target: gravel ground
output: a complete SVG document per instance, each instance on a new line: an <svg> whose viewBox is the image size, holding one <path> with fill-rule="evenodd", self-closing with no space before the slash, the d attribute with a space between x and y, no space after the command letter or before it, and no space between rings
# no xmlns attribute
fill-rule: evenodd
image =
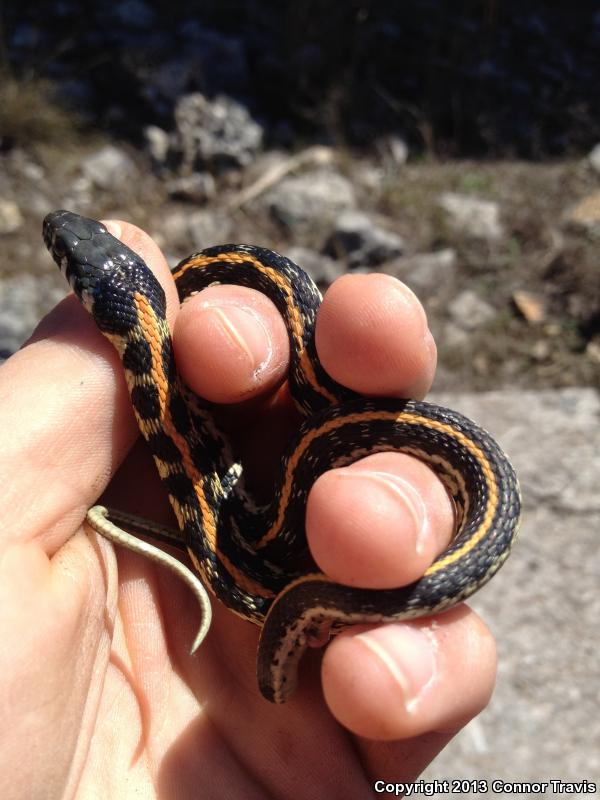
<svg viewBox="0 0 600 800"><path fill-rule="evenodd" d="M479 779L511 781L600 781L600 687L597 657L597 634L600 611L600 557L597 540L600 523L600 431L598 424L600 397L594 390L569 389L557 391L446 395L434 398L463 412L490 429L508 451L522 482L524 513L520 537L506 566L470 603L492 628L498 640L499 664L497 688L490 706L461 732L422 776L425 780ZM454 796L445 792L435 797ZM559 795L549 791L544 796Z"/></svg>

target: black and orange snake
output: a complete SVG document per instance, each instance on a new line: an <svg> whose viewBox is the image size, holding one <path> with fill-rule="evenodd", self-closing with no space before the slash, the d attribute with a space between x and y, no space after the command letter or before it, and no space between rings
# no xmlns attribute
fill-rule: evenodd
<svg viewBox="0 0 600 800"><path fill-rule="evenodd" d="M315 347L314 327L321 296L309 277L290 260L264 248L245 245L228 245L210 248L186 258L172 272L181 300L214 283L234 283L260 290L272 300L283 317L289 335L291 359L288 378L291 396L306 417L286 452L273 501L257 508L243 490L242 470L212 416L210 404L192 395L178 374L165 315L165 295L155 276L137 254L108 233L103 224L66 211L56 211L45 217L44 241L77 296L120 355L139 428L150 448L179 524L179 545L183 542L202 581L230 610L262 627L258 656L258 682L265 698L282 703L295 687L297 663L310 637L352 624L405 620L448 609L483 586L505 561L517 530L520 510L519 490L513 467L492 437L459 413L424 402L384 398L366 399L334 382L321 367ZM304 530L304 512L308 491L319 474L370 453L386 450L405 452L421 459L438 474L455 502L459 526L450 545L415 583L392 590L368 590L340 585L320 572L309 555ZM149 547L136 538L124 542L135 549ZM90 514L100 528L103 511Z"/></svg>

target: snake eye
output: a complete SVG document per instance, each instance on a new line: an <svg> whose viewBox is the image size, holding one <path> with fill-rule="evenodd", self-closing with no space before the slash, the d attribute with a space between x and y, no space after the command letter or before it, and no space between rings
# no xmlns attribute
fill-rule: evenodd
<svg viewBox="0 0 600 800"><path fill-rule="evenodd" d="M66 253L66 249L65 244L62 238L56 235L52 244L52 249L54 256L58 259L62 260Z"/></svg>

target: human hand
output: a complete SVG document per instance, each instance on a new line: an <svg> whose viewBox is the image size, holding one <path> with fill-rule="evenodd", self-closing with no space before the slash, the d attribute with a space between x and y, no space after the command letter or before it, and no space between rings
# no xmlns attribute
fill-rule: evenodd
<svg viewBox="0 0 600 800"><path fill-rule="evenodd" d="M255 673L257 630L215 603L213 628L195 658L187 655L198 621L188 590L173 576L141 557L113 547L81 524L87 510L105 490L109 504L168 522L170 512L150 459L137 433L118 356L74 297L67 298L41 324L28 345L0 368L0 642L0 793L1 797L170 796L364 796L375 780L413 780L458 729L487 703L494 683L495 653L492 637L475 614L463 605L435 618L348 631L332 641L323 654L309 652L301 664L299 690L285 706L273 707L258 694ZM281 319L265 296L239 287L213 287L190 299L180 311L166 262L150 238L129 224L119 222L121 238L144 258L166 288L179 370L188 384L206 398L228 404L222 420L242 451L251 482L259 493L272 484L279 442L298 421L284 390L271 395L287 372L287 336ZM422 463L402 454L381 453L320 477L310 493L306 518L308 542L320 568L342 583L379 588L402 585L416 580L447 545L453 530L452 506L439 480ZM323 365L337 381L366 394L422 397L430 386L435 366L435 350L420 303L403 285L388 276L344 276L329 290L319 315L316 340Z"/></svg>

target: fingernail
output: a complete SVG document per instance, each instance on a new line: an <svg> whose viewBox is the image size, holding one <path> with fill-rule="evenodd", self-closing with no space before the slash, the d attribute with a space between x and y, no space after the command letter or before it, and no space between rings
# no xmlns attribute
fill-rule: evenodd
<svg viewBox="0 0 600 800"><path fill-rule="evenodd" d="M224 334L238 352L248 361L250 368L255 375L259 373L269 360L272 350L270 338L260 318L253 311L237 305L225 306L207 305L203 307L204 313L211 313L214 319Z"/></svg>
<svg viewBox="0 0 600 800"><path fill-rule="evenodd" d="M436 676L436 654L437 644L433 635L429 630L404 624L390 624L358 634L354 637L364 646L377 661L382 668L384 682L386 675L390 694L390 702L394 702L400 689L406 710L411 714L415 710L419 699ZM383 690L385 683L379 687Z"/></svg>
<svg viewBox="0 0 600 800"><path fill-rule="evenodd" d="M417 490L406 480L396 475L381 471L355 469L340 469L338 473L347 476L358 477L363 481L367 478L374 490L383 495L382 500L392 502L394 507L393 512L404 539L412 532L415 544L415 551L420 555L423 551L427 528L427 516L425 504Z"/></svg>

